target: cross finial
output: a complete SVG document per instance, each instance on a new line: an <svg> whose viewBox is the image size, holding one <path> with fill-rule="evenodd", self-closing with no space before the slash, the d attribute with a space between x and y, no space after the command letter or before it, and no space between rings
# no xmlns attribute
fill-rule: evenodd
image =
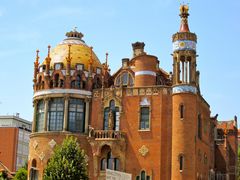
<svg viewBox="0 0 240 180"><path fill-rule="evenodd" d="M77 31L77 27L75 26L73 29L74 33L75 32Z"/></svg>

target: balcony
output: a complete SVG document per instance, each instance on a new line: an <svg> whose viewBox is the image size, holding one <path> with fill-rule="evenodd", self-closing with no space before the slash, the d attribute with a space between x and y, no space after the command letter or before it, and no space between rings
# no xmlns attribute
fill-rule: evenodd
<svg viewBox="0 0 240 180"><path fill-rule="evenodd" d="M94 138L96 140L118 140L125 139L125 135L124 133L120 131L110 130L98 130L90 129L89 132L89 138Z"/></svg>

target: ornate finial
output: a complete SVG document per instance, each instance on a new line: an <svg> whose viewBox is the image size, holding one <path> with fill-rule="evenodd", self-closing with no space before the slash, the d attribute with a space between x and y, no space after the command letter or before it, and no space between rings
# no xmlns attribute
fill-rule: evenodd
<svg viewBox="0 0 240 180"><path fill-rule="evenodd" d="M51 46L49 44L48 46L48 57L50 57L50 50Z"/></svg>
<svg viewBox="0 0 240 180"><path fill-rule="evenodd" d="M72 59L71 54L71 45L69 43L68 48L68 57L66 57L67 62L70 63Z"/></svg>
<svg viewBox="0 0 240 180"><path fill-rule="evenodd" d="M36 50L36 59L35 63L34 63L37 68L39 64L39 57L40 59L39 54L39 50Z"/></svg>
<svg viewBox="0 0 240 180"><path fill-rule="evenodd" d="M190 32L188 25L188 20L189 12L188 14L189 9L188 5L181 5L180 8L180 13L181 21L180 30L178 31L183 32Z"/></svg>
<svg viewBox="0 0 240 180"><path fill-rule="evenodd" d="M48 54L46 60L47 63L49 64L51 60L50 55L50 51L51 47L52 46L48 45Z"/></svg>
<svg viewBox="0 0 240 180"><path fill-rule="evenodd" d="M73 29L74 32L77 32L77 28L76 25Z"/></svg>
<svg viewBox="0 0 240 180"><path fill-rule="evenodd" d="M108 52L106 52L106 63L105 61L107 67L108 65Z"/></svg>

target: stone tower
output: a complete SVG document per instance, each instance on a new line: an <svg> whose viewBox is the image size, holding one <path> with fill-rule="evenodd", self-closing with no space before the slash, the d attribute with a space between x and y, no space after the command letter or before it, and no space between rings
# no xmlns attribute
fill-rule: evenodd
<svg viewBox="0 0 240 180"><path fill-rule="evenodd" d="M173 43L173 81L172 104L173 111L172 112L172 162L171 179L186 180L196 179L196 161L195 152L196 146L197 116L198 116L197 109L198 83L198 74L199 74L196 70L196 46L197 38L195 34L190 32L188 24L188 10L189 10L187 5L180 5L180 11L181 23L179 32L173 35L172 39Z"/></svg>

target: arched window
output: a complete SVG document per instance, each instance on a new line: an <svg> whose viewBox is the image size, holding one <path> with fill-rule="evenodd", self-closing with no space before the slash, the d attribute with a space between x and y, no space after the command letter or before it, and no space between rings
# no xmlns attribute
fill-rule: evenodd
<svg viewBox="0 0 240 180"><path fill-rule="evenodd" d="M64 87L64 80L61 79L60 82L59 87Z"/></svg>
<svg viewBox="0 0 240 180"><path fill-rule="evenodd" d="M38 180L38 171L36 167L37 167L37 163L35 159L33 159L32 162L30 172L30 180Z"/></svg>
<svg viewBox="0 0 240 180"><path fill-rule="evenodd" d="M63 128L64 109L64 102L63 98L54 98L49 102L48 121L48 127L49 131L61 131Z"/></svg>
<svg viewBox="0 0 240 180"><path fill-rule="evenodd" d="M59 85L59 74L55 74L54 77L54 87L58 87Z"/></svg>
<svg viewBox="0 0 240 180"><path fill-rule="evenodd" d="M40 100L37 104L36 120L36 132L40 132L43 131L44 125L44 101L42 100Z"/></svg>
<svg viewBox="0 0 240 180"><path fill-rule="evenodd" d="M100 78L98 76L95 80L94 85L93 84L94 89L96 89L101 88L102 84Z"/></svg>
<svg viewBox="0 0 240 180"><path fill-rule="evenodd" d="M109 107L106 107L104 110L104 121L103 128L104 130L108 130L109 128L109 115L110 111L111 111L113 118L113 130L119 130L120 128L120 121L119 116L120 118L119 109L119 108L115 106L115 101L113 100L111 100L109 104Z"/></svg>
<svg viewBox="0 0 240 180"><path fill-rule="evenodd" d="M108 145L104 145L101 150L101 154L103 154L100 164L100 170L104 170L108 169L115 170L120 170L120 163L119 159L113 156L111 150L111 149Z"/></svg>
<svg viewBox="0 0 240 180"><path fill-rule="evenodd" d="M150 111L149 106L144 106L140 108L140 118L139 129L142 130L146 130L150 128L150 122L149 124L150 117L149 119L150 113Z"/></svg>
<svg viewBox="0 0 240 180"><path fill-rule="evenodd" d="M136 176L136 180L150 180L150 176L146 174L146 173L143 169L140 173L140 175Z"/></svg>
<svg viewBox="0 0 240 180"><path fill-rule="evenodd" d="M75 85L76 83L74 79L72 82L71 80L71 88L75 88Z"/></svg>
<svg viewBox="0 0 240 180"><path fill-rule="evenodd" d="M201 139L202 139L202 123L201 114L198 114L198 138Z"/></svg>
<svg viewBox="0 0 240 180"><path fill-rule="evenodd" d="M118 86L122 85L123 86L132 86L134 85L133 80L133 79L132 75L128 72L124 72L121 74L116 78L115 85Z"/></svg>
<svg viewBox="0 0 240 180"><path fill-rule="evenodd" d="M101 160L101 165L100 169L102 170L106 170L106 160L107 159L103 158Z"/></svg>
<svg viewBox="0 0 240 180"><path fill-rule="evenodd" d="M76 88L80 89L81 87L81 79L80 75L77 75L76 80Z"/></svg>
<svg viewBox="0 0 240 180"><path fill-rule="evenodd" d="M183 170L184 161L184 157L181 153L181 155L179 155L179 169L181 173Z"/></svg>
<svg viewBox="0 0 240 180"><path fill-rule="evenodd" d="M81 99L75 99L71 98L69 102L69 112L68 116L69 126L69 131L74 132L79 132L83 133L84 132L85 122L85 108L84 101Z"/></svg>
<svg viewBox="0 0 240 180"><path fill-rule="evenodd" d="M180 118L183 119L184 117L184 105L182 104L180 104L179 110L180 114Z"/></svg>

